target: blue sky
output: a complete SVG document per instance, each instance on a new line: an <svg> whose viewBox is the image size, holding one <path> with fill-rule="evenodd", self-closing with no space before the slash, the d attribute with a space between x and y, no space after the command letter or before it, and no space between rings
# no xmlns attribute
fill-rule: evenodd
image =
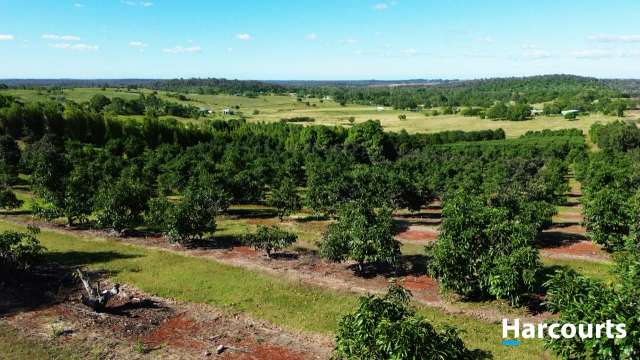
<svg viewBox="0 0 640 360"><path fill-rule="evenodd" d="M568 73L601 77L640 77L640 2L633 0L621 1L569 0L399 0L395 1L335 0L250 0L221 1L153 0L0 0L0 78L124 78L223 77L245 79L351 79L470 78L558 73Z"/></svg>

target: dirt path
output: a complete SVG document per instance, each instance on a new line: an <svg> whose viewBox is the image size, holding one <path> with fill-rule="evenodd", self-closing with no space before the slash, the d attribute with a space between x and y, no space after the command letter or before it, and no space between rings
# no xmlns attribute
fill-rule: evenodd
<svg viewBox="0 0 640 360"><path fill-rule="evenodd" d="M290 360L329 359L333 345L331 339L319 335L295 334L266 323L240 315L228 315L208 305L184 303L148 295L130 286L124 285L120 294L109 302L107 312L95 313L80 302L80 290L78 286L57 301L43 306L11 312L0 317L0 326L10 326L18 331L20 335L32 339L39 339L48 346L71 346L75 349L94 349L103 359L146 358L145 353L160 359L199 359L213 356L217 359L241 359L264 360L279 359ZM215 351L221 344L226 349L219 354Z"/></svg>

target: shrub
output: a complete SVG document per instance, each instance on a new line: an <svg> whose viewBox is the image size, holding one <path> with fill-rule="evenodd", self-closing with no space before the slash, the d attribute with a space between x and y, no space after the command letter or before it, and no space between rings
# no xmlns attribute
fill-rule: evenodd
<svg viewBox="0 0 640 360"><path fill-rule="evenodd" d="M245 235L245 243L253 248L264 251L270 258L273 251L278 251L294 243L297 239L297 235L283 230L274 225L269 227L261 225L259 225L256 233Z"/></svg>
<svg viewBox="0 0 640 360"><path fill-rule="evenodd" d="M353 201L346 204L339 210L337 222L330 225L327 231L323 234L320 246L320 252L322 256L336 262L352 259L358 262L360 270L363 263L382 263L392 265L396 264L400 254L399 242L394 238L395 230L395 225L392 218L392 210L387 207L375 210L360 201Z"/></svg>
<svg viewBox="0 0 640 360"><path fill-rule="evenodd" d="M467 349L455 330L451 328L447 328L442 331L438 331L425 319L419 315L409 306L410 294L407 290L397 286L391 286L385 296L381 297L371 295L360 297L358 307L354 313L344 316L340 321L336 337L336 345L333 359L369 359L373 360L400 359L470 359L473 353Z"/></svg>
<svg viewBox="0 0 640 360"><path fill-rule="evenodd" d="M0 208L5 209L16 209L23 205L23 201L18 199L15 194L11 189L7 188L2 188L0 191Z"/></svg>
<svg viewBox="0 0 640 360"><path fill-rule="evenodd" d="M202 239L205 233L212 233L216 230L215 216L220 212L226 210L230 202L230 198L228 194L220 190L211 184L193 183L186 189L181 200L177 203L171 203L164 197L151 199L145 217L147 224L163 231L172 242L185 243L197 239Z"/></svg>
<svg viewBox="0 0 640 360"><path fill-rule="evenodd" d="M0 268L18 270L26 270L33 266L42 256L46 249L41 245L37 238L37 234L39 233L39 229L35 227L29 226L27 232L21 232L7 231L0 233Z"/></svg>

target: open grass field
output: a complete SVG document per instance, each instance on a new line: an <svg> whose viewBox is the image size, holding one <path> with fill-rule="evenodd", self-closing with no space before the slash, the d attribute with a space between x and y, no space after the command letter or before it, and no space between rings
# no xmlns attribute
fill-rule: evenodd
<svg viewBox="0 0 640 360"><path fill-rule="evenodd" d="M182 101L170 96L165 92L159 92L159 96L165 100L206 108L216 112L211 118L221 119L237 117L239 113L251 121L273 122L285 118L310 117L316 120L312 124L350 126L349 118L353 117L356 123L371 120L379 120L385 129L392 131L406 130L410 133L428 133L453 130L471 131L502 128L509 137L517 137L531 130L575 128L581 129L586 133L593 123L598 122L605 123L615 121L617 117L598 114L580 116L577 120L569 121L560 116L539 116L527 121L498 121L455 115L425 116L424 112L401 111L388 108L378 112L376 105L367 106L350 104L343 107L331 100L307 99L300 101L290 95L271 95L252 97L229 95L209 95L187 94L189 101ZM138 97L140 93L151 93L149 89L132 90L109 88L104 90L97 88L73 88L63 90L62 93L48 93L44 90L24 90L16 89L0 91L1 94L9 94L25 101L41 101L64 98L78 102L88 101L94 94L102 94L108 97L119 97L130 99ZM236 116L225 116L220 114L223 108L234 108ZM635 119L637 115L629 112L626 119ZM406 120L400 120L398 115L406 115ZM193 119L180 119L184 121L197 122Z"/></svg>

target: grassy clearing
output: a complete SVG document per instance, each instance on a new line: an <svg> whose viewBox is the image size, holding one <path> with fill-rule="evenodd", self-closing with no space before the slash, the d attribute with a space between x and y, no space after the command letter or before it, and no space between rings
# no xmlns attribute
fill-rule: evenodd
<svg viewBox="0 0 640 360"><path fill-rule="evenodd" d="M354 308L357 296L353 294L322 289L207 260L100 239L86 239L43 229L40 240L49 250L49 259L66 265L85 266L95 269L104 269L111 273L114 281L131 284L147 292L184 301L212 304L231 313L242 312L290 329L330 334L334 332L340 317ZM537 341L528 341L517 347L508 347L500 344L500 325L478 320L467 316L447 314L432 308L420 307L418 311L437 326L450 325L462 330L462 336L470 347L491 351L497 359L537 359L544 356L541 343ZM0 230L24 230L24 227L0 221Z"/></svg>

